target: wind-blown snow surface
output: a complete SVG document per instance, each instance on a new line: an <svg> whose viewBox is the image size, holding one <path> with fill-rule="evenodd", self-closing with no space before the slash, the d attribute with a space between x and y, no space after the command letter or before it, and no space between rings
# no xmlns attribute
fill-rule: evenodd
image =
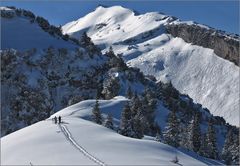
<svg viewBox="0 0 240 166"><path fill-rule="evenodd" d="M154 12L141 15L136 15L130 10L117 6L107 8L99 7L93 12L78 20L69 23L63 26L63 32L77 38L81 35L83 31L87 31L93 41L104 49L113 44L114 52L121 54L129 66L139 67L145 74L154 75L158 80L165 81L172 81L173 85L182 93L188 94L195 102L200 103L211 111L214 115L223 117L231 124L239 126L239 112L240 108L239 89L239 67L230 62L219 57L210 49L190 44L185 42L180 38L175 38L165 32L164 25L173 23L177 24L182 22L171 17ZM199 23L195 25L203 27Z"/></svg>
<svg viewBox="0 0 240 166"><path fill-rule="evenodd" d="M93 100L88 100L66 108L51 116L52 117L61 115L63 118L63 123L60 125L53 124L51 118L37 123L1 138L1 153L2 165L54 165L176 165L171 162L177 154L179 160L179 164L184 165L221 165L221 163L213 160L208 159L178 150L162 143L156 142L150 137L140 140L122 136L111 130L86 120L91 113L92 107L96 101ZM127 99L121 97L117 97L108 101L100 101L100 105L102 113L112 112L114 116L114 119L118 121L119 109Z"/></svg>
<svg viewBox="0 0 240 166"><path fill-rule="evenodd" d="M42 28L36 23L32 23L27 19L23 17L17 16L16 15L12 18L5 18L1 17L1 49L5 49L12 48L16 49L20 51L33 48L42 49L52 46L56 48L64 48L73 49L77 47L76 45L72 44L69 42L65 41L59 37L54 37L52 36L48 33L42 30ZM11 12L12 9L11 9L4 7L0 7L1 12L6 11Z"/></svg>

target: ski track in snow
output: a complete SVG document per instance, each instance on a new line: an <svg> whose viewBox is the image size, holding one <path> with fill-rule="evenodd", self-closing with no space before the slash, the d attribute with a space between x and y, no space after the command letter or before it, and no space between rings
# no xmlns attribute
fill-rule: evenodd
<svg viewBox="0 0 240 166"><path fill-rule="evenodd" d="M68 141L79 151L85 156L97 164L102 166L106 166L106 164L99 159L94 156L91 154L85 149L81 146L75 141L67 127L67 126L59 124L60 125L58 125L60 129Z"/></svg>

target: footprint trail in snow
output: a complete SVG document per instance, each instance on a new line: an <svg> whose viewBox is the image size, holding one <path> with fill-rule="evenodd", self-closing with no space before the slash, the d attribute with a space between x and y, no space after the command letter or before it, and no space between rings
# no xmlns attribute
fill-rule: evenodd
<svg viewBox="0 0 240 166"><path fill-rule="evenodd" d="M60 129L68 141L79 151L85 156L97 164L102 166L106 166L106 164L99 159L95 157L91 154L85 149L81 146L75 141L67 127L67 126L60 124L58 125Z"/></svg>

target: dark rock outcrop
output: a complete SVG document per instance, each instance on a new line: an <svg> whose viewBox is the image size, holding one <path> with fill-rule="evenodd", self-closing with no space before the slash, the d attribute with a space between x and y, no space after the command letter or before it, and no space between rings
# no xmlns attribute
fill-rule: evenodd
<svg viewBox="0 0 240 166"><path fill-rule="evenodd" d="M239 55L239 36L235 35L236 36L225 35L222 31L218 31L214 29L207 29L203 27L197 26L199 25L178 24L171 24L166 26L167 32L173 36L182 38L185 41L192 44L197 45L204 47L213 49L215 54L221 57L234 63L235 65L240 66Z"/></svg>

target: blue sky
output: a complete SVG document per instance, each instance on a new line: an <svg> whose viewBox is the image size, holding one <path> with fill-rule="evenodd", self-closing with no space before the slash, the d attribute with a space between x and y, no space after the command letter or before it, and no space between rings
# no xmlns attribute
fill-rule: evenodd
<svg viewBox="0 0 240 166"><path fill-rule="evenodd" d="M41 1L27 1L1 1L1 6L15 6L21 8L27 9L33 11L37 15L43 16L48 19L51 24L62 25L66 23L77 19L83 16L92 11L100 4L108 6L119 5L134 10L138 11L140 13L144 13L152 11L157 11L180 18L182 20L191 20L195 21L199 23L205 24L215 28L227 31L227 32L239 34L239 1L237 0L233 1L229 0L223 1L224 0L214 1L173 1L138 1L134 0L130 1L76 1L66 0L56 1L58 0L50 1L45 0Z"/></svg>

